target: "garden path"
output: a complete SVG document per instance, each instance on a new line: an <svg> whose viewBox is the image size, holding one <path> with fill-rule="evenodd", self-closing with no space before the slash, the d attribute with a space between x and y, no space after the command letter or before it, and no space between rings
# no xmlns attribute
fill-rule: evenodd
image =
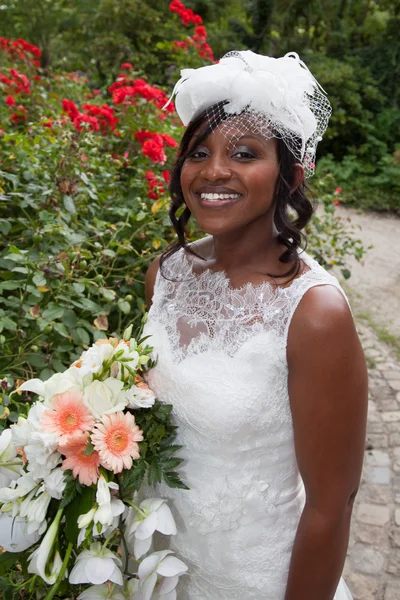
<svg viewBox="0 0 400 600"><path fill-rule="evenodd" d="M369 387L370 391L367 439L362 481L354 509L349 548L344 574L355 600L399 600L400 596L400 363L399 354L383 340L377 325L400 339L400 218L386 216L339 208L339 215L349 217L353 223L362 227L358 235L366 244L375 244L365 257L365 265L351 264L352 276L346 285L355 314L357 326L369 366Z"/></svg>

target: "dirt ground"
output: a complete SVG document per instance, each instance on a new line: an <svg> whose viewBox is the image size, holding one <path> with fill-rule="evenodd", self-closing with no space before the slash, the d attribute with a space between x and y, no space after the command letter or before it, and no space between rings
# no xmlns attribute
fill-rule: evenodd
<svg viewBox="0 0 400 600"><path fill-rule="evenodd" d="M351 277L346 283L346 289L350 289L349 296L353 299L355 312L368 313L377 324L384 327L393 335L400 337L400 218L376 213L359 212L353 209L338 207L337 212L341 217L350 219L353 224L357 226L357 236L363 241L366 246L372 244L373 248L369 250L365 256L363 266L355 260L350 262Z"/></svg>

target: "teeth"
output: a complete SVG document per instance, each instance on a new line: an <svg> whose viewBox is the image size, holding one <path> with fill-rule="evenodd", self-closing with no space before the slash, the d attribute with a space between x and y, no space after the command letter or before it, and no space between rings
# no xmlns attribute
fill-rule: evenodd
<svg viewBox="0 0 400 600"><path fill-rule="evenodd" d="M241 194L231 194L205 193L201 193L200 195L202 199L205 199L209 201L215 201L227 199L235 199L239 198Z"/></svg>

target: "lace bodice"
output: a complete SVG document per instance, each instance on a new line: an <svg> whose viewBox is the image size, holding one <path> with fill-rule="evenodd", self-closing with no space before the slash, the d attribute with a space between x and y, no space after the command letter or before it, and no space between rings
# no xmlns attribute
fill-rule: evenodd
<svg viewBox="0 0 400 600"><path fill-rule="evenodd" d="M316 285L332 285L341 289L337 281L304 252L301 256L309 269L285 288L275 288L268 282L257 285L248 284L238 289L233 288L225 273L207 270L198 275L192 269L191 257L181 250L164 262L165 277L157 273L153 301L145 331L158 358L157 366L149 372L149 383L160 400L173 404L175 421L178 426L178 443L183 445L180 455L186 460L179 470L190 491L174 490L162 485L157 493L169 499L177 521L178 533L170 544L189 566L189 575L182 578L178 588L178 600L283 600L293 542L304 503L304 487L298 470L294 448L292 421L288 394L286 349L289 326L297 305L308 289ZM352 596L345 594L342 582L334 600L346 600Z"/></svg>

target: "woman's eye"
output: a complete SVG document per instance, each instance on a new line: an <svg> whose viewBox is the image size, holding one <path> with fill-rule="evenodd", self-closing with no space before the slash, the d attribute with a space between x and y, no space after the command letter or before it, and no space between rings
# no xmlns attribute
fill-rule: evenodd
<svg viewBox="0 0 400 600"><path fill-rule="evenodd" d="M236 158L243 159L254 159L256 158L255 154L249 151L244 150L240 150L240 151L235 152L233 156Z"/></svg>
<svg viewBox="0 0 400 600"><path fill-rule="evenodd" d="M206 157L209 155L203 150L196 150L189 154L188 158L192 158L197 159Z"/></svg>

